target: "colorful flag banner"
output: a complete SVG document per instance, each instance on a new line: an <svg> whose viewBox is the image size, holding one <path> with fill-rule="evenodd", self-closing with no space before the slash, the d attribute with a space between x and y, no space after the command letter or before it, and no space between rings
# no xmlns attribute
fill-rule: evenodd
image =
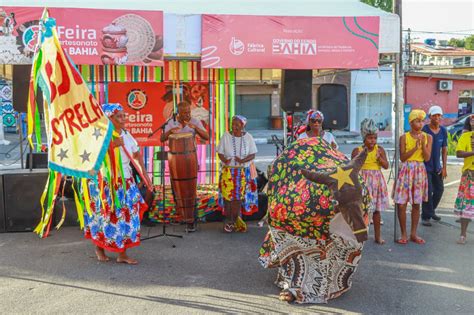
<svg viewBox="0 0 474 315"><path fill-rule="evenodd" d="M48 155L50 173L45 189L41 198L42 212L42 220L35 230L42 238L48 235L53 215L54 205L63 176L72 176L79 184L79 190L75 192L76 207L78 212L78 219L82 228L84 223L83 214L84 209L90 212L89 199L90 194L87 179L96 180L101 188L103 179L113 183L117 183L117 174L123 174L120 161L119 148L109 149L109 145L113 135L113 126L109 119L105 116L100 105L88 88L85 82L67 54L62 48L57 36L55 19L49 18L46 9L41 22L41 28L38 47L33 61L28 106L28 136L31 146L32 142L33 130L36 134L37 146L41 141L39 115L35 97L39 87L43 94L46 131L47 135ZM112 202L111 208L121 206L117 203ZM61 220L57 228L65 221Z"/></svg>
<svg viewBox="0 0 474 315"><path fill-rule="evenodd" d="M34 62L34 77L45 97L46 102L47 122L49 157L49 169L71 176L92 178L94 173L98 171L101 165L108 147L113 129L110 121L103 113L100 105L90 92L86 84L79 73L61 47L57 38L54 19L48 18L45 23L46 28L41 40L41 47ZM28 115L28 123L32 124L32 115Z"/></svg>

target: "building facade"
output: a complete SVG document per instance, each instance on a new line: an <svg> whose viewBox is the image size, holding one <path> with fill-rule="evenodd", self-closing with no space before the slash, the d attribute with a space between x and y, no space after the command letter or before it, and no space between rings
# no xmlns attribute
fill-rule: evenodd
<svg viewBox="0 0 474 315"><path fill-rule="evenodd" d="M438 73L408 72L405 77L405 103L410 105L414 108L419 108L428 111L429 107L433 105L440 105L443 109L444 115L443 124L447 125L459 117L473 112L474 86L474 76L445 74Z"/></svg>

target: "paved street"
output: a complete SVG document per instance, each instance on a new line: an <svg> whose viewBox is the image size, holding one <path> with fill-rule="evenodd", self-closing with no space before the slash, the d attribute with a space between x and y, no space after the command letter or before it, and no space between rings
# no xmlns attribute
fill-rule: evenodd
<svg viewBox="0 0 474 315"><path fill-rule="evenodd" d="M267 229L251 224L247 234L223 234L219 223L201 224L198 233L187 235L182 240L172 239L178 247L173 249L167 240L161 238L144 241L141 247L129 251L141 263L136 267L113 263L98 263L94 258L93 248L89 241L84 240L77 227L64 228L47 239L41 240L31 233L0 234L0 290L2 313L134 313L230 313L276 314L291 313L302 313L427 314L468 314L474 309L474 275L470 270L474 256L474 230L471 225L469 233L470 242L464 246L456 245L455 241L459 231L449 210L441 213L444 220L430 228L420 227L420 233L428 242L423 247L412 243L405 246L392 243L393 212L384 213L383 237L388 241L384 246L375 245L372 236L366 244L358 271L353 278L353 288L341 297L325 305L289 305L277 300L278 290L273 283L277 270L264 270L257 262L258 250ZM181 233L181 227L173 227L170 232ZM162 228L152 228L151 234L159 233Z"/></svg>
<svg viewBox="0 0 474 315"><path fill-rule="evenodd" d="M248 234L222 234L220 223L201 224L197 233L185 235L184 239L155 239L144 241L140 247L129 252L141 262L138 266L127 266L111 262L103 264L95 261L92 244L84 239L78 228L72 227L63 228L43 241L31 233L16 233L0 234L0 306L9 313L167 313L282 313L316 313L411 314L469 314L474 308L474 274L468 270L474 260L474 225L470 226L468 233L469 242L464 246L454 244L460 232L452 210L460 173L460 165L449 165L444 198L439 213L443 220L430 227L419 227L420 234L428 243L422 247L411 243L404 247L393 243L394 211L390 210L383 214L384 224L382 232L387 244L382 247L374 244L372 235L366 245L358 271L354 276L352 290L326 305L290 305L277 301L278 290L273 283L277 270L265 270L257 262L258 251L267 229L258 227L251 221ZM264 170L274 157L276 148L270 144L260 144L257 165ZM161 226L153 229L143 228L143 234L153 235L161 232ZM348 155L355 145L341 144L341 150ZM182 234L182 227L173 225L168 232ZM170 246L169 240L177 244L176 249ZM385 177L389 179L389 171L384 171ZM388 187L393 185L393 176Z"/></svg>

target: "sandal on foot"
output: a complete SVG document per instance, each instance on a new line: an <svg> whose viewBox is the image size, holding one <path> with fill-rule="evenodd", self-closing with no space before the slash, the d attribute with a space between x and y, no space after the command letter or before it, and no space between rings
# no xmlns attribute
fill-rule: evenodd
<svg viewBox="0 0 474 315"><path fill-rule="evenodd" d="M416 237L412 237L414 238L410 238L410 242L411 241L417 244L421 245L425 244L425 242L422 238Z"/></svg>
<svg viewBox="0 0 474 315"><path fill-rule="evenodd" d="M224 228L224 232L229 233L233 232L234 229L234 225L232 224L225 224Z"/></svg>
<svg viewBox="0 0 474 315"><path fill-rule="evenodd" d="M405 245L409 242L407 241L409 240L401 238L399 240L398 238L395 242L398 244Z"/></svg>
<svg viewBox="0 0 474 315"><path fill-rule="evenodd" d="M458 239L457 244L464 245L465 245L467 241L465 236L460 236L459 241Z"/></svg>
<svg viewBox="0 0 474 315"><path fill-rule="evenodd" d="M385 244L385 241L382 239L378 240L375 240L375 243L381 245Z"/></svg>

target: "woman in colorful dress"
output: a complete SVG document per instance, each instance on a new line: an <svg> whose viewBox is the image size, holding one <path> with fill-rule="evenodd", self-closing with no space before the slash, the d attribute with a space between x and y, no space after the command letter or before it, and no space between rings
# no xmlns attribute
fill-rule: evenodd
<svg viewBox="0 0 474 315"><path fill-rule="evenodd" d="M352 153L352 158L355 158L364 148L368 148L368 155L361 169L361 174L371 197L375 240L376 243L381 245L385 243L381 236L381 212L387 209L389 204L388 200L389 196L385 179L381 171L381 168L388 169L388 162L385 151L382 146L377 145L377 137L378 129L373 120L365 118L361 123L361 127L360 131L364 142L364 145L354 149Z"/></svg>
<svg viewBox="0 0 474 315"><path fill-rule="evenodd" d="M474 122L474 116L471 115L468 119L470 123L466 128L466 132L463 133L459 139L456 149L456 156L459 158L464 158L464 165L462 169L462 175L455 204L455 213L459 216L461 225L461 231L459 239L456 243L463 245L467 242L467 227L474 217L474 147L473 143L474 139L474 134L473 130Z"/></svg>
<svg viewBox="0 0 474 315"><path fill-rule="evenodd" d="M409 240L417 244L423 244L426 242L417 235L417 228L420 216L420 206L422 202L428 200L428 186L427 175L424 162L430 159L432 144L432 137L421 131L426 114L423 110L414 109L409 115L410 131L400 137L400 156L401 164L397 179L395 183L394 196L394 201L398 207L398 216L401 232L401 237L396 242L405 246ZM406 227L406 213L408 201L412 204L411 219L411 228L409 238Z"/></svg>
<svg viewBox="0 0 474 315"><path fill-rule="evenodd" d="M255 157L257 150L255 142L252 136L244 130L247 119L241 115L237 115L232 118L232 130L224 134L220 140L217 150L220 161L223 163L220 176L219 187L220 194L219 203L224 209L225 216L224 231L228 233L235 231L245 231L246 227L235 226L241 214L250 215L258 211L258 194L256 182L255 166L251 164Z"/></svg>
<svg viewBox="0 0 474 315"><path fill-rule="evenodd" d="M125 119L125 114L120 104L104 104L102 107L104 112L114 124L115 134L109 148L109 155L116 158L119 151L121 156L116 161L121 161L121 165L116 165L115 169L119 171L107 178L98 178L98 180L89 180L88 185L90 196L84 197L85 202L89 201L90 215L84 210L85 226L85 237L91 240L95 245L95 252L99 261L104 262L111 260L104 251L118 252L117 262L135 265L137 261L127 255L127 249L140 245L140 223L143 212L147 210L147 206L142 197L133 179L130 164L130 157L138 161L146 181L148 177L136 140L124 129ZM102 174L106 174L105 170Z"/></svg>
<svg viewBox="0 0 474 315"><path fill-rule="evenodd" d="M322 125L324 120L324 116L322 112L318 111L310 110L307 115L306 121L307 127L306 132L301 133L297 139L302 139L312 137L320 137L324 140L330 144L333 149L339 149L334 136L330 132L322 130Z"/></svg>

